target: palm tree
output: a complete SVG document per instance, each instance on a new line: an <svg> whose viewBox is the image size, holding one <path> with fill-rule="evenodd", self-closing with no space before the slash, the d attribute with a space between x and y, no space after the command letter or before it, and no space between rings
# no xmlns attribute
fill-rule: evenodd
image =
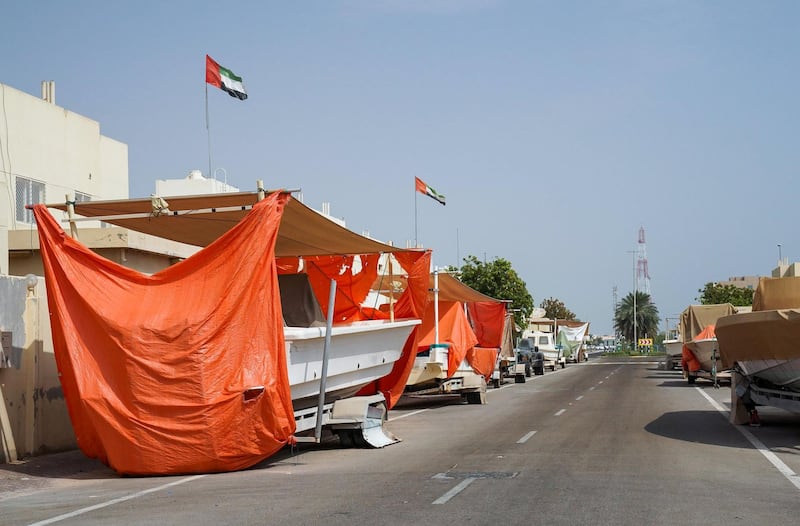
<svg viewBox="0 0 800 526"><path fill-rule="evenodd" d="M636 336L640 338L647 336L654 337L658 334L658 328L660 320L657 307L651 301L650 295L640 291L636 291L635 302ZM615 329L631 343L634 339L634 294L630 293L624 297L615 312Z"/></svg>

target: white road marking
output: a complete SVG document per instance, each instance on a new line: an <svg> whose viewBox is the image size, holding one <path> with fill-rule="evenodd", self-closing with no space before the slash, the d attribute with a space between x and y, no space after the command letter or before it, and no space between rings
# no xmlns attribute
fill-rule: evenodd
<svg viewBox="0 0 800 526"><path fill-rule="evenodd" d="M521 438L517 441L518 444L522 444L524 443L532 437L537 431L535 430L528 433Z"/></svg>
<svg viewBox="0 0 800 526"><path fill-rule="evenodd" d="M205 474L202 474L188 477L159 486L121 497L80 509L64 514L30 524L29 526L42 526L55 523L60 521L78 516L95 510L100 509L122 502L140 497L152 493L185 483L193 481L206 476Z"/></svg>
<svg viewBox="0 0 800 526"><path fill-rule="evenodd" d="M747 429L739 425L730 424L736 429L779 471L783 475L797 488L800 489L800 477L782 461L762 442ZM698 387L694 388L703 395L715 409L724 415L729 412L715 400Z"/></svg>
<svg viewBox="0 0 800 526"><path fill-rule="evenodd" d="M581 395L577 397L576 400L576 401L580 401L582 398L583 400L583 397L585 396Z"/></svg>
<svg viewBox="0 0 800 526"><path fill-rule="evenodd" d="M474 478L466 478L457 485L442 496L434 501L433 502L434 505L444 504L459 493L477 479Z"/></svg>
<svg viewBox="0 0 800 526"><path fill-rule="evenodd" d="M404 414L394 417L389 418L387 421L391 422L392 421L398 420L406 417L413 416L420 413L427 411L429 411L429 409L425 408L427 409L423 409Z"/></svg>
<svg viewBox="0 0 800 526"><path fill-rule="evenodd" d="M566 412L566 409L562 409L560 410L553 415L555 416L559 416Z"/></svg>
<svg viewBox="0 0 800 526"><path fill-rule="evenodd" d="M591 391L595 389L596 388L593 386L588 389Z"/></svg>
<svg viewBox="0 0 800 526"><path fill-rule="evenodd" d="M597 383L599 384L603 384L603 381L602 380Z"/></svg>

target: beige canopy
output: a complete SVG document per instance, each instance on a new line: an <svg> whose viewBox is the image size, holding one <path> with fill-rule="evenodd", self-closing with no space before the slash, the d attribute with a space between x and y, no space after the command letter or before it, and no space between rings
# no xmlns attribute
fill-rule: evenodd
<svg viewBox="0 0 800 526"><path fill-rule="evenodd" d="M501 301L479 292L458 280L458 279L449 274L443 273L438 273L439 301L457 301L465 303L480 302L489 302L500 303ZM430 280L430 288L433 289L434 283L434 277L431 273Z"/></svg>
<svg viewBox="0 0 800 526"><path fill-rule="evenodd" d="M716 332L721 356L724 367L731 367L736 361L759 360L785 360L798 358L800 346L800 309L775 310L757 311L723 317L717 321Z"/></svg>
<svg viewBox="0 0 800 526"><path fill-rule="evenodd" d="M207 246L240 221L258 200L257 192L240 192L191 196L163 197L169 208L159 210L151 198L102 201L79 202L74 205L75 215L96 219L125 228L167 239L201 247ZM345 255L405 251L396 247L375 241L355 233L337 224L295 199L289 199L280 225L276 247L276 257L328 255ZM51 208L67 211L67 204L46 205Z"/></svg>
<svg viewBox="0 0 800 526"><path fill-rule="evenodd" d="M724 316L735 314L737 312L735 307L729 303L724 304L702 305L690 305L681 313L680 320L680 334L683 342L690 342L709 325L715 325L718 319Z"/></svg>
<svg viewBox="0 0 800 526"><path fill-rule="evenodd" d="M753 303L753 312L720 318L717 323L716 332L720 347L720 352L725 366L731 366L735 361L756 360L782 360L798 358L800 350L800 277L786 277L784 278L761 278L754 294Z"/></svg>
<svg viewBox="0 0 800 526"><path fill-rule="evenodd" d="M773 278L761 277L759 281L753 300L753 311L761 311L777 309L789 309L800 308L800 277L795 277Z"/></svg>

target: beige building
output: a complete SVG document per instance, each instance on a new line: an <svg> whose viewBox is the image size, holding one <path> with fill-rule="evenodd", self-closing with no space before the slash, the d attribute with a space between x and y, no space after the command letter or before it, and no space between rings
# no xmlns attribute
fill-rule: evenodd
<svg viewBox="0 0 800 526"><path fill-rule="evenodd" d="M721 281L717 284L724 286L731 285L736 287L749 289L753 290L757 287L760 276L736 276L734 277L729 277L727 281Z"/></svg>
<svg viewBox="0 0 800 526"><path fill-rule="evenodd" d="M796 262L791 264L789 264L788 258L784 258L779 262L777 267L772 270L771 276L775 278L786 277L800 277L800 263Z"/></svg>
<svg viewBox="0 0 800 526"><path fill-rule="evenodd" d="M48 310L37 235L31 210L25 208L29 204L128 198L128 145L102 135L98 122L55 105L55 86L53 82L43 82L40 98L0 83L0 229L0 360L0 463L44 452L71 449L76 445L59 381L51 339ZM80 241L110 260L147 273L155 272L194 252L196 248L93 222L80 223Z"/></svg>

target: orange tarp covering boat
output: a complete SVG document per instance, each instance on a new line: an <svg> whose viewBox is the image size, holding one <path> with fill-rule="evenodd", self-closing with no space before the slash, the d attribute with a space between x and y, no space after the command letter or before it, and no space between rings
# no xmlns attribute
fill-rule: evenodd
<svg viewBox="0 0 800 526"><path fill-rule="evenodd" d="M421 318L428 307L429 301L428 286L429 280L428 276L431 262L431 251L413 252L396 252L394 256L406 271L407 287L395 305L395 312L397 317L412 317ZM409 377L413 368L422 332L420 326L416 326L404 345L401 359L396 362L390 374L380 379L374 384L368 385L357 394L361 395L373 394L380 392L384 395L388 409L394 407L402 395Z"/></svg>
<svg viewBox="0 0 800 526"><path fill-rule="evenodd" d="M209 246L182 262L149 276L104 259L67 235L42 204L34 208L45 272L56 360L78 445L87 456L98 459L124 474L168 474L238 470L256 464L287 444L295 428L287 371L274 248L280 222L289 194L274 193L254 206L249 214Z"/></svg>
<svg viewBox="0 0 800 526"><path fill-rule="evenodd" d="M308 276L320 286L322 274L337 281L337 290L334 318L338 320L381 318L381 313L369 313L363 308L356 313L352 307L363 290L363 283L354 287L349 273L337 273L333 270L339 264L346 265L352 255L391 253L407 274L402 278L408 285L395 304L395 317L400 318L421 318L428 301L428 276L432 252L412 249L405 250L361 236L331 221L295 199L288 199L283 208L274 248L279 274L297 273L303 264L313 263L319 273L316 277ZM239 192L207 195L168 197L169 211L154 215L150 198L112 201L87 201L74 204L75 215L90 218L95 217L124 228L196 246L208 246L241 221L258 201L258 192ZM390 374L361 390L361 395L384 393L389 409L396 404L402 394L414 363L418 327L413 330L404 347L403 355L394 365ZM322 307L327 310L329 281L314 291ZM50 208L67 211L67 204L52 204Z"/></svg>
<svg viewBox="0 0 800 526"><path fill-rule="evenodd" d="M303 270L307 275L324 315L327 316L331 279L337 283L334 305L334 325L364 320L389 319L391 314L374 308L364 307L363 302L378 277L379 253L362 255L312 256L303 256ZM396 319L409 318L421 318L428 301L426 280L429 271L431 251L404 251L394 253L393 257L407 273L403 278L405 288L396 301L394 313ZM359 391L359 395L383 394L389 410L395 405L401 396L413 366L419 327L414 327L405 344L401 358L396 361L390 374L366 386ZM292 258L279 258L279 273L295 273L300 267L299 262L291 262ZM352 272L357 257L360 267L357 273Z"/></svg>
<svg viewBox="0 0 800 526"><path fill-rule="evenodd" d="M492 347L499 348L502 342L506 317L506 308L504 304L500 302L472 302L467 304L470 317L473 322L474 331L481 347Z"/></svg>
<svg viewBox="0 0 800 526"><path fill-rule="evenodd" d="M466 355L467 362L469 363L475 373L482 376L488 381L494 371L497 358L499 352L499 348L487 348L476 346L468 351Z"/></svg>
<svg viewBox="0 0 800 526"><path fill-rule="evenodd" d="M483 301L481 302L472 302L467 304L469 314L473 324L473 329L478 339L478 344L466 354L467 361L472 367L476 374L482 375L488 381L494 371L498 354L503 343L504 331L506 324L506 307L504 303Z"/></svg>
<svg viewBox="0 0 800 526"><path fill-rule="evenodd" d="M465 354L460 354L460 358L454 368L452 354L448 360L448 371L452 374L465 358L476 374L489 378L494 370L496 359L503 342L506 319L506 307L503 302L479 292L465 284L449 274L442 273L438 275L440 301L454 301L467 306L469 324L477 340L474 348L470 347ZM434 287L434 280L432 275L430 287ZM442 330L440 326L440 336Z"/></svg>
<svg viewBox="0 0 800 526"><path fill-rule="evenodd" d="M682 348L682 368L691 372L696 372L702 368L701 364L689 347L685 343ZM692 341L706 340L715 338L715 325L708 325L694 337Z"/></svg>
<svg viewBox="0 0 800 526"><path fill-rule="evenodd" d="M478 340L471 327L463 306L460 302L446 301L439 301L439 343L448 343L448 372L451 376L465 359L467 351L477 344ZM422 320L418 345L418 353L427 349L435 342L434 308L428 308Z"/></svg>

